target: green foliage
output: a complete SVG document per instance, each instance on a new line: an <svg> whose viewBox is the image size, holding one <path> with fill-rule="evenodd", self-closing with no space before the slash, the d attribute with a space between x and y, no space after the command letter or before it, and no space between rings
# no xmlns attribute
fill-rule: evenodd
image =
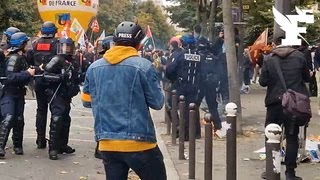
<svg viewBox="0 0 320 180"><path fill-rule="evenodd" d="M173 27L170 26L166 21L167 17L163 14L161 9L153 4L154 3L150 1L138 3L134 3L129 0L119 0L115 1L105 0L100 0L100 8L98 14L98 19L100 26L101 32L104 28L107 33L112 33L118 24L123 21L129 21L138 20L138 22L144 29L149 25L155 40L155 42L161 46L163 46L174 33Z"/></svg>
<svg viewBox="0 0 320 180"><path fill-rule="evenodd" d="M195 25L197 20L196 17L196 6L192 5L194 4L189 3L186 1L181 1L179 6L174 6L168 7L165 9L169 12L170 16L169 16L172 22L172 23L177 24L178 27L183 28L187 30L192 30L193 26Z"/></svg>
<svg viewBox="0 0 320 180"><path fill-rule="evenodd" d="M41 21L36 6L36 1L32 0L8 0L4 1L0 1L0 30L4 30L10 26L14 26L20 29L25 32L31 36L35 35L37 31L38 31L41 24Z"/></svg>
<svg viewBox="0 0 320 180"><path fill-rule="evenodd" d="M174 34L174 28L170 25L169 25L167 21L167 17L163 12L160 7L153 5L155 4L151 1L146 1L148 2L143 2L137 5L137 18L140 25L145 28L149 25L156 43L157 48L164 48L165 45L168 41Z"/></svg>
<svg viewBox="0 0 320 180"><path fill-rule="evenodd" d="M108 33L113 33L114 30L119 23L123 21L132 21L133 19L133 9L134 7L130 0L100 0L100 5L97 17L100 27L100 29L105 29L107 34Z"/></svg>

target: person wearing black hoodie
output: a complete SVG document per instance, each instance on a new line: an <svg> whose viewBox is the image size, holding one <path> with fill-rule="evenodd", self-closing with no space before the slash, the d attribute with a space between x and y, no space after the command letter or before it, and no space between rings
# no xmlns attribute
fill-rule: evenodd
<svg viewBox="0 0 320 180"><path fill-rule="evenodd" d="M297 165L296 161L298 152L298 143L299 125L293 121L290 117L283 113L283 108L281 102L281 96L285 91L281 83L280 79L276 70L274 61L279 61L279 62L287 88L303 94L305 95L309 95L309 92L304 82L309 82L310 76L309 69L305 58L303 54L299 51L291 47L280 46L281 40L283 38L279 37L275 43L276 47L272 50L270 55L264 62L262 68L261 75L259 81L260 85L267 88L267 93L265 99L265 105L267 109L265 126L271 123L276 123L280 125L283 125L286 130L285 133L287 143L286 144L286 154L285 158L286 172L286 180L298 180L303 179L295 175L295 169Z"/></svg>

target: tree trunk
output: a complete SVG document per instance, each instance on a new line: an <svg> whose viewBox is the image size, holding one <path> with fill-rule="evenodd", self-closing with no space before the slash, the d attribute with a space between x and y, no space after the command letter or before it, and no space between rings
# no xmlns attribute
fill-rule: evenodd
<svg viewBox="0 0 320 180"><path fill-rule="evenodd" d="M239 86L239 81L237 67L237 63L235 41L235 37L234 28L233 24L231 7L232 5L232 0L223 0L223 17L225 38L225 42L227 62L228 75L229 83L229 91L230 101L236 103L239 110L241 107L240 93ZM237 124L239 124L237 128L237 132L242 132L241 126L242 122L238 121ZM237 115L237 117L241 117L238 110ZM236 119L239 120L240 118Z"/></svg>
<svg viewBox="0 0 320 180"><path fill-rule="evenodd" d="M239 78L239 83L238 83L240 87L242 86L243 82L243 67L242 69L244 58L243 60L244 44L244 39L245 29L244 25L240 24L241 25L238 25L239 32L240 44L239 42L238 52L237 57L238 55L238 60ZM243 5L242 0L238 0L239 7L240 13L240 22L242 22L244 21L243 14ZM238 122L242 122L242 110L241 106L239 107L238 108L238 117L237 115ZM237 123L237 128L238 130L241 129L241 124L239 123Z"/></svg>
<svg viewBox="0 0 320 180"><path fill-rule="evenodd" d="M275 0L275 7L278 11L284 15L290 14L290 0ZM285 35L284 31L280 29L279 25L274 21L274 26L273 39L275 42L276 38L277 38Z"/></svg>
<svg viewBox="0 0 320 180"><path fill-rule="evenodd" d="M217 0L212 0L210 11L209 22L209 29L208 36L210 41L213 41L215 37L216 32L215 29L216 16L217 12Z"/></svg>

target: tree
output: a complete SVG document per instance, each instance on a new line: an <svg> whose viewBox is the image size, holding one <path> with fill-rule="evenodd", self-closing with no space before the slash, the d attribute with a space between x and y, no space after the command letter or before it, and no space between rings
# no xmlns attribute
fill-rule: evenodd
<svg viewBox="0 0 320 180"><path fill-rule="evenodd" d="M159 6L157 6L151 1L146 1L148 2L143 2L139 4L138 3L137 9L138 15L137 13L137 18L139 22L140 25L145 28L149 25L153 35L157 48L161 48L164 49L168 41L174 34L174 29L167 21L167 17Z"/></svg>
<svg viewBox="0 0 320 180"><path fill-rule="evenodd" d="M101 32L104 28L108 33L113 33L114 30L119 23L123 21L134 21L134 19L137 19L139 24L145 29L148 24L151 29L156 43L162 47L174 33L173 27L172 27L166 22L167 17L163 13L159 6L158 8L153 2L150 1L138 3L127 0L119 0L115 1L105 0L100 0L100 8L98 12L98 19L100 26Z"/></svg>
<svg viewBox="0 0 320 180"><path fill-rule="evenodd" d="M114 30L120 22L125 21L132 21L134 16L133 13L133 5L130 0L119 0L115 1L105 0L100 0L100 4L98 13L97 17L99 22L100 28L101 29L105 29L108 34L113 33Z"/></svg>
<svg viewBox="0 0 320 180"><path fill-rule="evenodd" d="M225 28L224 29L225 37L229 37L224 40L226 51L227 63L229 86L229 94L230 102L234 102L237 106L237 122L237 132L241 132L242 131L241 126L242 121L241 118L241 102L240 97L238 72L237 61L236 49L235 42L235 37L231 8L231 0L223 0L223 20Z"/></svg>
<svg viewBox="0 0 320 180"><path fill-rule="evenodd" d="M36 7L36 1L30 0L10 0L8 1L1 1L0 4L0 15L1 19L0 28L4 30L10 26L14 26L29 34L31 36L35 34L39 29L41 22L41 20L38 12Z"/></svg>

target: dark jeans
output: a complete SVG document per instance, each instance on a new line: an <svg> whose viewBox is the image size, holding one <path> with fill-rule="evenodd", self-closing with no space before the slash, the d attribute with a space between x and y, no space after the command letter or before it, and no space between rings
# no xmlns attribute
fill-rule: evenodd
<svg viewBox="0 0 320 180"><path fill-rule="evenodd" d="M217 129L221 129L221 120L220 116L218 112L217 94L216 90L217 86L212 83L201 83L200 88L199 102L196 104L200 104L201 103L203 98L205 97L206 102L208 106L208 109L211 115L212 119L211 119L214 123L215 128Z"/></svg>
<svg viewBox="0 0 320 180"><path fill-rule="evenodd" d="M243 72L243 80L245 85L250 85L250 68L245 68Z"/></svg>
<svg viewBox="0 0 320 180"><path fill-rule="evenodd" d="M296 162L299 145L298 138L299 130L299 126L295 124L292 124L293 121L287 116L283 113L283 110L281 104L274 104L276 105L269 106L267 107L266 126L271 123L275 123L281 125L283 124L285 132L286 140L286 152L285 161L287 172L294 172L294 170L297 166Z"/></svg>
<svg viewBox="0 0 320 180"><path fill-rule="evenodd" d="M106 180L127 180L129 168L131 168L138 175L140 179L145 180L167 180L165 166L163 160L163 156L158 146L149 150L138 152L112 152L102 151L102 156L106 174Z"/></svg>

